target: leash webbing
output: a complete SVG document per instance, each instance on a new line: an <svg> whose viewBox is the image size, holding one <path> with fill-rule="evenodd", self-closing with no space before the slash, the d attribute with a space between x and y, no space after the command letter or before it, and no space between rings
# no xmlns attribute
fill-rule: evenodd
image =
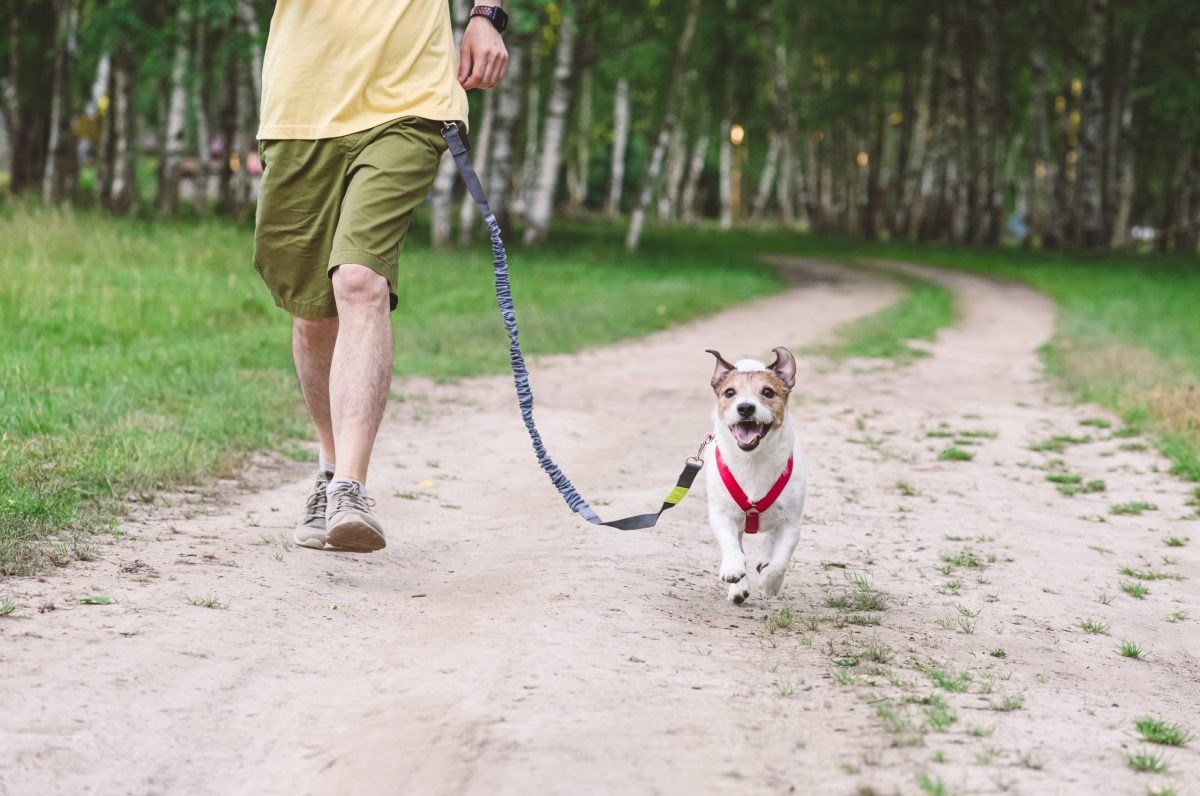
<svg viewBox="0 0 1200 796"><path fill-rule="evenodd" d="M679 503L687 493L703 463L701 454L708 442L708 437L696 456L688 459L675 487L667 496L657 512L632 516L608 522L602 521L549 455L536 425L533 414L533 398L528 372L520 346L505 249L499 225L491 210L481 183L470 161L468 145L464 139L459 122L449 122L443 125L442 134L470 195L483 217L491 240L496 297L509 338L509 357L521 414L534 449L537 460L569 507L590 523L626 530L646 529L655 525L662 513Z"/></svg>

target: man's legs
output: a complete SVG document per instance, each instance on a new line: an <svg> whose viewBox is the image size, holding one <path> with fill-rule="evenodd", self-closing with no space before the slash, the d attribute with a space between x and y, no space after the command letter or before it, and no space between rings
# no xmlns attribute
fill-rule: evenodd
<svg viewBox="0 0 1200 796"><path fill-rule="evenodd" d="M349 478L365 484L371 452L388 399L393 363L393 339L389 316L389 287L386 279L367 267L355 264L346 264L338 267L332 274L333 289L340 320L328 378L328 408L337 457L335 478Z"/></svg>

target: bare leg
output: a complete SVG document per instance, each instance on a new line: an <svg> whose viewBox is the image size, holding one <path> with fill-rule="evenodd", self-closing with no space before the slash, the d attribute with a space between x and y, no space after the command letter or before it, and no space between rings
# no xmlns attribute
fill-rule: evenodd
<svg viewBox="0 0 1200 796"><path fill-rule="evenodd" d="M322 455L326 461L336 462L336 454L329 396L330 368L338 333L339 322L337 317L321 319L305 319L293 317L292 350L299 384L308 412L319 437Z"/></svg>
<svg viewBox="0 0 1200 796"><path fill-rule="evenodd" d="M389 391L393 362L393 341L389 315L389 294L387 281L369 268L354 264L343 264L334 271L332 279L340 323L329 376L329 392L332 427L337 449L337 470L334 478L351 478L365 484L371 451L382 419Z"/></svg>

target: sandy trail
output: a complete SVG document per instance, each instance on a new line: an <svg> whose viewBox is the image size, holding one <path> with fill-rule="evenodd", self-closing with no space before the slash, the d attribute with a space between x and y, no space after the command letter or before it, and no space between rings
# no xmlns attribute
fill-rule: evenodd
<svg viewBox="0 0 1200 796"><path fill-rule="evenodd" d="M4 584L27 609L0 621L0 794L683 793L916 793L922 772L958 793L1142 793L1148 785L1200 783L1200 743L1167 752L1171 775L1136 774L1123 757L1140 749L1131 720L1146 714L1200 726L1199 521L1184 518L1187 487L1163 475L1159 458L1078 421L1101 413L1068 405L1042 381L1034 350L1054 331L1051 303L1026 289L964 275L927 272L958 293L962 320L930 346L931 356L907 367L802 359L793 411L809 466L809 519L781 600L730 607L716 578L717 554L706 525L703 484L653 532L624 533L590 528L569 515L533 461L506 377L447 385L399 381L377 451L371 485L391 534L386 552L368 557L283 548L309 476L220 505L181 499L121 528L127 538L100 548L100 559L49 576ZM735 357L814 342L837 323L884 306L898 295L889 281L818 263L790 261L791 291L641 340L534 363L539 418L553 455L601 514L616 516L654 507L710 423L709 346ZM859 625L824 602L846 591L848 573L866 574L888 600L878 626ZM1053 458L1109 491L1063 498L1043 479ZM1119 591L1125 565L1181 575L1152 583L1141 601ZM996 434L966 438L973 461L938 461L946 430ZM1096 438L1059 454L1030 452L1028 445L1060 433ZM937 689L927 671L970 676L965 693ZM1141 517L1108 515L1110 505L1135 499L1158 504ZM762 619L790 606L802 620L772 633ZM1127 638L1150 650L1144 662L1118 657L1114 646ZM943 556L966 550L980 563L942 574ZM1111 635L1088 635L1076 626L1083 617L1111 624ZM931 720L930 695L939 695L955 722ZM112 606L78 605L83 594L109 594ZM229 607L209 610L187 602L211 594ZM1196 540L1181 549L1162 545L1168 533ZM1019 710L997 710L1006 698L1022 700Z"/></svg>

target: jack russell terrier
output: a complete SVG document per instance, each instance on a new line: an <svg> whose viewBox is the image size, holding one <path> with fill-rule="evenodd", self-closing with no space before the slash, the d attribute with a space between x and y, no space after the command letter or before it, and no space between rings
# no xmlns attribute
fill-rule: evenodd
<svg viewBox="0 0 1200 796"><path fill-rule="evenodd" d="M792 555L799 540L806 489L801 450L790 422L787 403L796 378L796 359L785 347L774 348L775 360L769 365L748 358L730 364L717 351L708 350L718 362L710 383L716 396L714 444L709 446L705 456L710 525L721 551L720 580L729 583L728 601L741 605L750 595L747 561L742 542L743 534L763 533L758 566L760 597L775 596L780 590Z"/></svg>

